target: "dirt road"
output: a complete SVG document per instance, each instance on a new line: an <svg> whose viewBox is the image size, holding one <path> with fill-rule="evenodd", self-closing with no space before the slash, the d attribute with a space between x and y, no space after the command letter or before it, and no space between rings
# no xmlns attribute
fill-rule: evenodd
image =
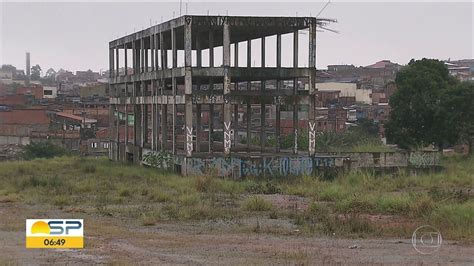
<svg viewBox="0 0 474 266"><path fill-rule="evenodd" d="M437 253L429 255L419 255L412 246L411 239L344 239L324 237L307 237L299 236L297 231L286 234L277 234L246 232L236 229L239 225L213 226L204 223L194 224L162 223L152 226L141 226L132 221L111 217L105 217L75 209L49 210L16 202L1 202L0 207L0 262L5 263L27 264L76 263L174 264L225 264L229 265L242 264L302 264L306 265L323 264L353 264L368 265L388 264L447 265L474 265L474 248L445 240ZM57 249L43 250L25 249L25 218L83 218L85 225L85 248L74 250Z"/></svg>

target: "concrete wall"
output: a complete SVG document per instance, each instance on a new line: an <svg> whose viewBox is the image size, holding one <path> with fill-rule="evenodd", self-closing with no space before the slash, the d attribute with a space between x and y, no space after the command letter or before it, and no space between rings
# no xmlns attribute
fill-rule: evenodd
<svg viewBox="0 0 474 266"><path fill-rule="evenodd" d="M316 88L320 91L328 91L339 90L340 92L339 96L346 97L356 97L357 84L355 83L332 82L331 82L326 82L328 83L318 83L316 84Z"/></svg>
<svg viewBox="0 0 474 266"><path fill-rule="evenodd" d="M30 138L28 137L15 136L1 135L0 138L0 145L11 144L26 145L30 143Z"/></svg>
<svg viewBox="0 0 474 266"><path fill-rule="evenodd" d="M356 96L356 102L360 103L371 104L372 104L372 96L371 98L372 93L372 89L358 89L357 88L355 98Z"/></svg>
<svg viewBox="0 0 474 266"><path fill-rule="evenodd" d="M320 91L330 91L339 90L340 92L339 97L355 97L356 102L368 104L372 104L372 97L371 99L372 89L357 89L357 83L332 82L328 82L326 83L317 83L316 88Z"/></svg>
<svg viewBox="0 0 474 266"><path fill-rule="evenodd" d="M313 175L320 173L325 174L340 170L363 169L367 168L384 171L400 168L422 168L429 169L439 165L439 154L436 152L418 152L414 153L398 152L354 152L326 154L318 154L314 157L293 155L265 156L253 157L242 157L232 156L227 158L222 156L208 157L195 157L173 156L170 154L144 149L141 164L149 166L176 171L184 175L211 175L231 177L238 179L250 176L267 177ZM133 151L135 157L140 155Z"/></svg>
<svg viewBox="0 0 474 266"><path fill-rule="evenodd" d="M43 87L43 98L48 99L53 99L57 97L57 87L50 86L47 86ZM46 93L46 91L48 91L52 93L50 94Z"/></svg>
<svg viewBox="0 0 474 266"><path fill-rule="evenodd" d="M193 175L214 174L218 176L225 176L239 179L244 177L253 176L265 177L290 176L313 175L319 170L328 169L334 169L343 168L344 164L345 158L332 156L317 157L301 156L294 155L290 156L267 156L255 158L242 158L234 157L226 158L222 157L202 158L181 158L179 163L181 164L181 173L185 175Z"/></svg>

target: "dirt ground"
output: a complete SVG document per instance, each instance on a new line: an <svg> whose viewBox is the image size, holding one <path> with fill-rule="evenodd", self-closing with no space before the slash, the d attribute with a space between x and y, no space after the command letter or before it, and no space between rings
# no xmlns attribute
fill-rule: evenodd
<svg viewBox="0 0 474 266"><path fill-rule="evenodd" d="M420 255L412 246L410 238L404 239L343 239L336 237L300 237L297 230L288 229L288 234L277 234L266 231L259 233L237 229L241 225L230 223L206 222L194 224L188 223L160 223L153 226L142 226L132 221L111 217L98 216L89 212L78 209L47 210L17 202L0 202L0 263L27 264L62 264L66 263L83 264L112 263L137 264L228 264L286 264L295 265L335 264L366 265L390 264L443 265L474 265L474 247L450 241L443 241L443 245L437 253L429 255ZM85 248L72 250L62 249L25 249L25 222L26 218L84 218ZM263 220L258 223L263 229L268 223Z"/></svg>

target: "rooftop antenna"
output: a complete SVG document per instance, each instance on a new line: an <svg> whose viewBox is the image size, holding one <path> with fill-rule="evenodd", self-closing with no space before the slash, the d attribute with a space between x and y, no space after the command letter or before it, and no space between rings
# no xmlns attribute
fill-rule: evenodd
<svg viewBox="0 0 474 266"><path fill-rule="evenodd" d="M182 0L180 0L179 4L180 2L180 17L182 14Z"/></svg>
<svg viewBox="0 0 474 266"><path fill-rule="evenodd" d="M175 18L175 11L173 11L173 18Z"/></svg>
<svg viewBox="0 0 474 266"><path fill-rule="evenodd" d="M161 16L161 24L163 21L163 16Z"/></svg>
<svg viewBox="0 0 474 266"><path fill-rule="evenodd" d="M207 10L207 16L209 16L209 10Z"/></svg>
<svg viewBox="0 0 474 266"><path fill-rule="evenodd" d="M150 17L150 26L152 26L152 19Z"/></svg>
<svg viewBox="0 0 474 266"><path fill-rule="evenodd" d="M330 4L331 0L328 0L328 1L322 8L318 13L316 16L316 18L319 17L320 14L324 11L326 7Z"/></svg>

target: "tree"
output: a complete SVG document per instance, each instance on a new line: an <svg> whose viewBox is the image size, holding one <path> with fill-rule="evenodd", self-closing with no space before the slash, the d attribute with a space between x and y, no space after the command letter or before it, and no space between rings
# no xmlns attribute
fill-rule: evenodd
<svg viewBox="0 0 474 266"><path fill-rule="evenodd" d="M37 142L32 142L24 147L23 150L23 158L27 160L29 160L37 158L50 158L63 155L66 154L66 150L61 147L56 145L50 141L48 140L49 141Z"/></svg>
<svg viewBox="0 0 474 266"><path fill-rule="evenodd" d="M469 155L472 155L474 132L474 82L464 82L459 84L452 90L447 93L443 106L447 113L448 128L454 133L455 140L462 142L467 143L469 147Z"/></svg>
<svg viewBox="0 0 474 266"><path fill-rule="evenodd" d="M52 68L51 68L47 70L45 76L47 78L54 81L56 75L56 71Z"/></svg>
<svg viewBox="0 0 474 266"><path fill-rule="evenodd" d="M34 80L39 80L41 77L42 71L41 67L37 64L37 65L31 67L31 79Z"/></svg>
<svg viewBox="0 0 474 266"><path fill-rule="evenodd" d="M392 108L389 119L385 126L386 130L387 140L398 145L403 148L413 148L435 143L441 150L444 143L452 141L456 138L455 133L449 127L449 118L443 102L446 96L459 82L450 76L448 70L443 62L436 60L423 58L422 60L411 60L408 65L398 72L395 80L398 90L390 97L390 104Z"/></svg>

